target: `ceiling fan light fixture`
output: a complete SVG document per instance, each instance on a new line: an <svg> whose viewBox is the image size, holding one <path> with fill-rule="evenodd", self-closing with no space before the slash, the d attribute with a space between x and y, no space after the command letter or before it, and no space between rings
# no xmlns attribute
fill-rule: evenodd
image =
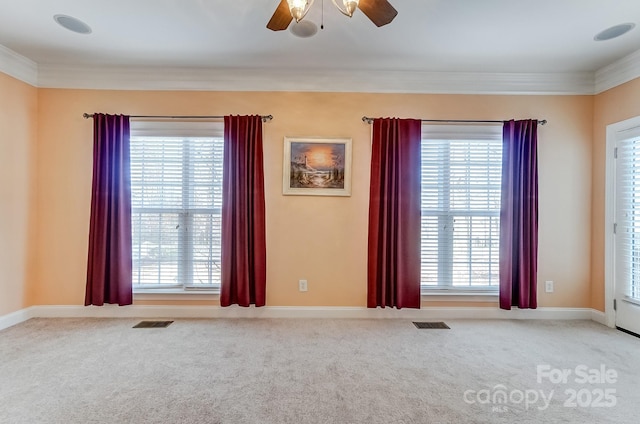
<svg viewBox="0 0 640 424"><path fill-rule="evenodd" d="M351 18L353 14L357 8L359 3L359 0L343 0L344 9L340 7L336 1L337 0L332 0L337 9L343 14Z"/></svg>
<svg viewBox="0 0 640 424"><path fill-rule="evenodd" d="M384 26L392 22L399 12L389 3L389 0L340 0L340 5L337 0L332 0L335 7L343 14L351 18L358 8L375 26L380 27ZM276 9L267 24L267 28L273 31L281 31L286 30L294 19L298 24L302 21L313 5L314 0L280 0ZM324 17L324 8L321 15Z"/></svg>
<svg viewBox="0 0 640 424"><path fill-rule="evenodd" d="M304 18L308 12L314 1L315 0L287 0L287 1L291 15L297 22L299 22Z"/></svg>

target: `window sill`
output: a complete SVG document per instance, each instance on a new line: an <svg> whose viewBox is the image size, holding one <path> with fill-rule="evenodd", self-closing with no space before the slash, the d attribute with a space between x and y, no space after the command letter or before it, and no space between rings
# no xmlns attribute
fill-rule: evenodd
<svg viewBox="0 0 640 424"><path fill-rule="evenodd" d="M134 289L133 296L135 300L197 300L210 300L217 299L220 293L220 288L215 288L207 289L187 290L179 288L170 289L156 288L151 289Z"/></svg>
<svg viewBox="0 0 640 424"><path fill-rule="evenodd" d="M439 290L421 289L421 297L423 301L427 300L432 301L440 301L479 302L497 302L499 297L498 291L466 291L462 290L458 291L450 290Z"/></svg>
<svg viewBox="0 0 640 424"><path fill-rule="evenodd" d="M640 306L640 300L630 296L627 295L626 294L622 300L628 303L633 304L636 306Z"/></svg>

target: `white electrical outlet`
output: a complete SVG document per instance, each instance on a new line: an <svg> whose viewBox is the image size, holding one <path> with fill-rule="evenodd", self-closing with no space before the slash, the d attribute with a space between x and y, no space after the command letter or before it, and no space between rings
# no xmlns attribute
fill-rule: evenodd
<svg viewBox="0 0 640 424"><path fill-rule="evenodd" d="M307 280L305 280L301 279L300 281L299 279L299 290L300 292L304 292L308 291L308 284Z"/></svg>
<svg viewBox="0 0 640 424"><path fill-rule="evenodd" d="M545 282L545 292L549 293L553 293L554 291L554 282L550 280Z"/></svg>

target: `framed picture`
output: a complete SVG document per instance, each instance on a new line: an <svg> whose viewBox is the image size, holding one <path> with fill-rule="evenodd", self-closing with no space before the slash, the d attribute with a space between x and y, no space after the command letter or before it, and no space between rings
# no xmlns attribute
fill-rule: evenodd
<svg viewBox="0 0 640 424"><path fill-rule="evenodd" d="M351 196L351 174L352 142L351 138L311 138L285 137L284 152L283 187L283 194L288 195Z"/></svg>

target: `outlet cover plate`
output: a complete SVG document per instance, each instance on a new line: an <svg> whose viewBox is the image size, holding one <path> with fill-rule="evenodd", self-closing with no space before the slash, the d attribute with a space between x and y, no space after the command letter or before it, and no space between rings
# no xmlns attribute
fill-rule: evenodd
<svg viewBox="0 0 640 424"><path fill-rule="evenodd" d="M299 290L300 292L304 292L308 291L308 284L307 280L305 280L301 279L300 281L299 279Z"/></svg>
<svg viewBox="0 0 640 424"><path fill-rule="evenodd" d="M552 281L546 281L545 284L545 292L549 293L553 293L554 289L554 282Z"/></svg>

